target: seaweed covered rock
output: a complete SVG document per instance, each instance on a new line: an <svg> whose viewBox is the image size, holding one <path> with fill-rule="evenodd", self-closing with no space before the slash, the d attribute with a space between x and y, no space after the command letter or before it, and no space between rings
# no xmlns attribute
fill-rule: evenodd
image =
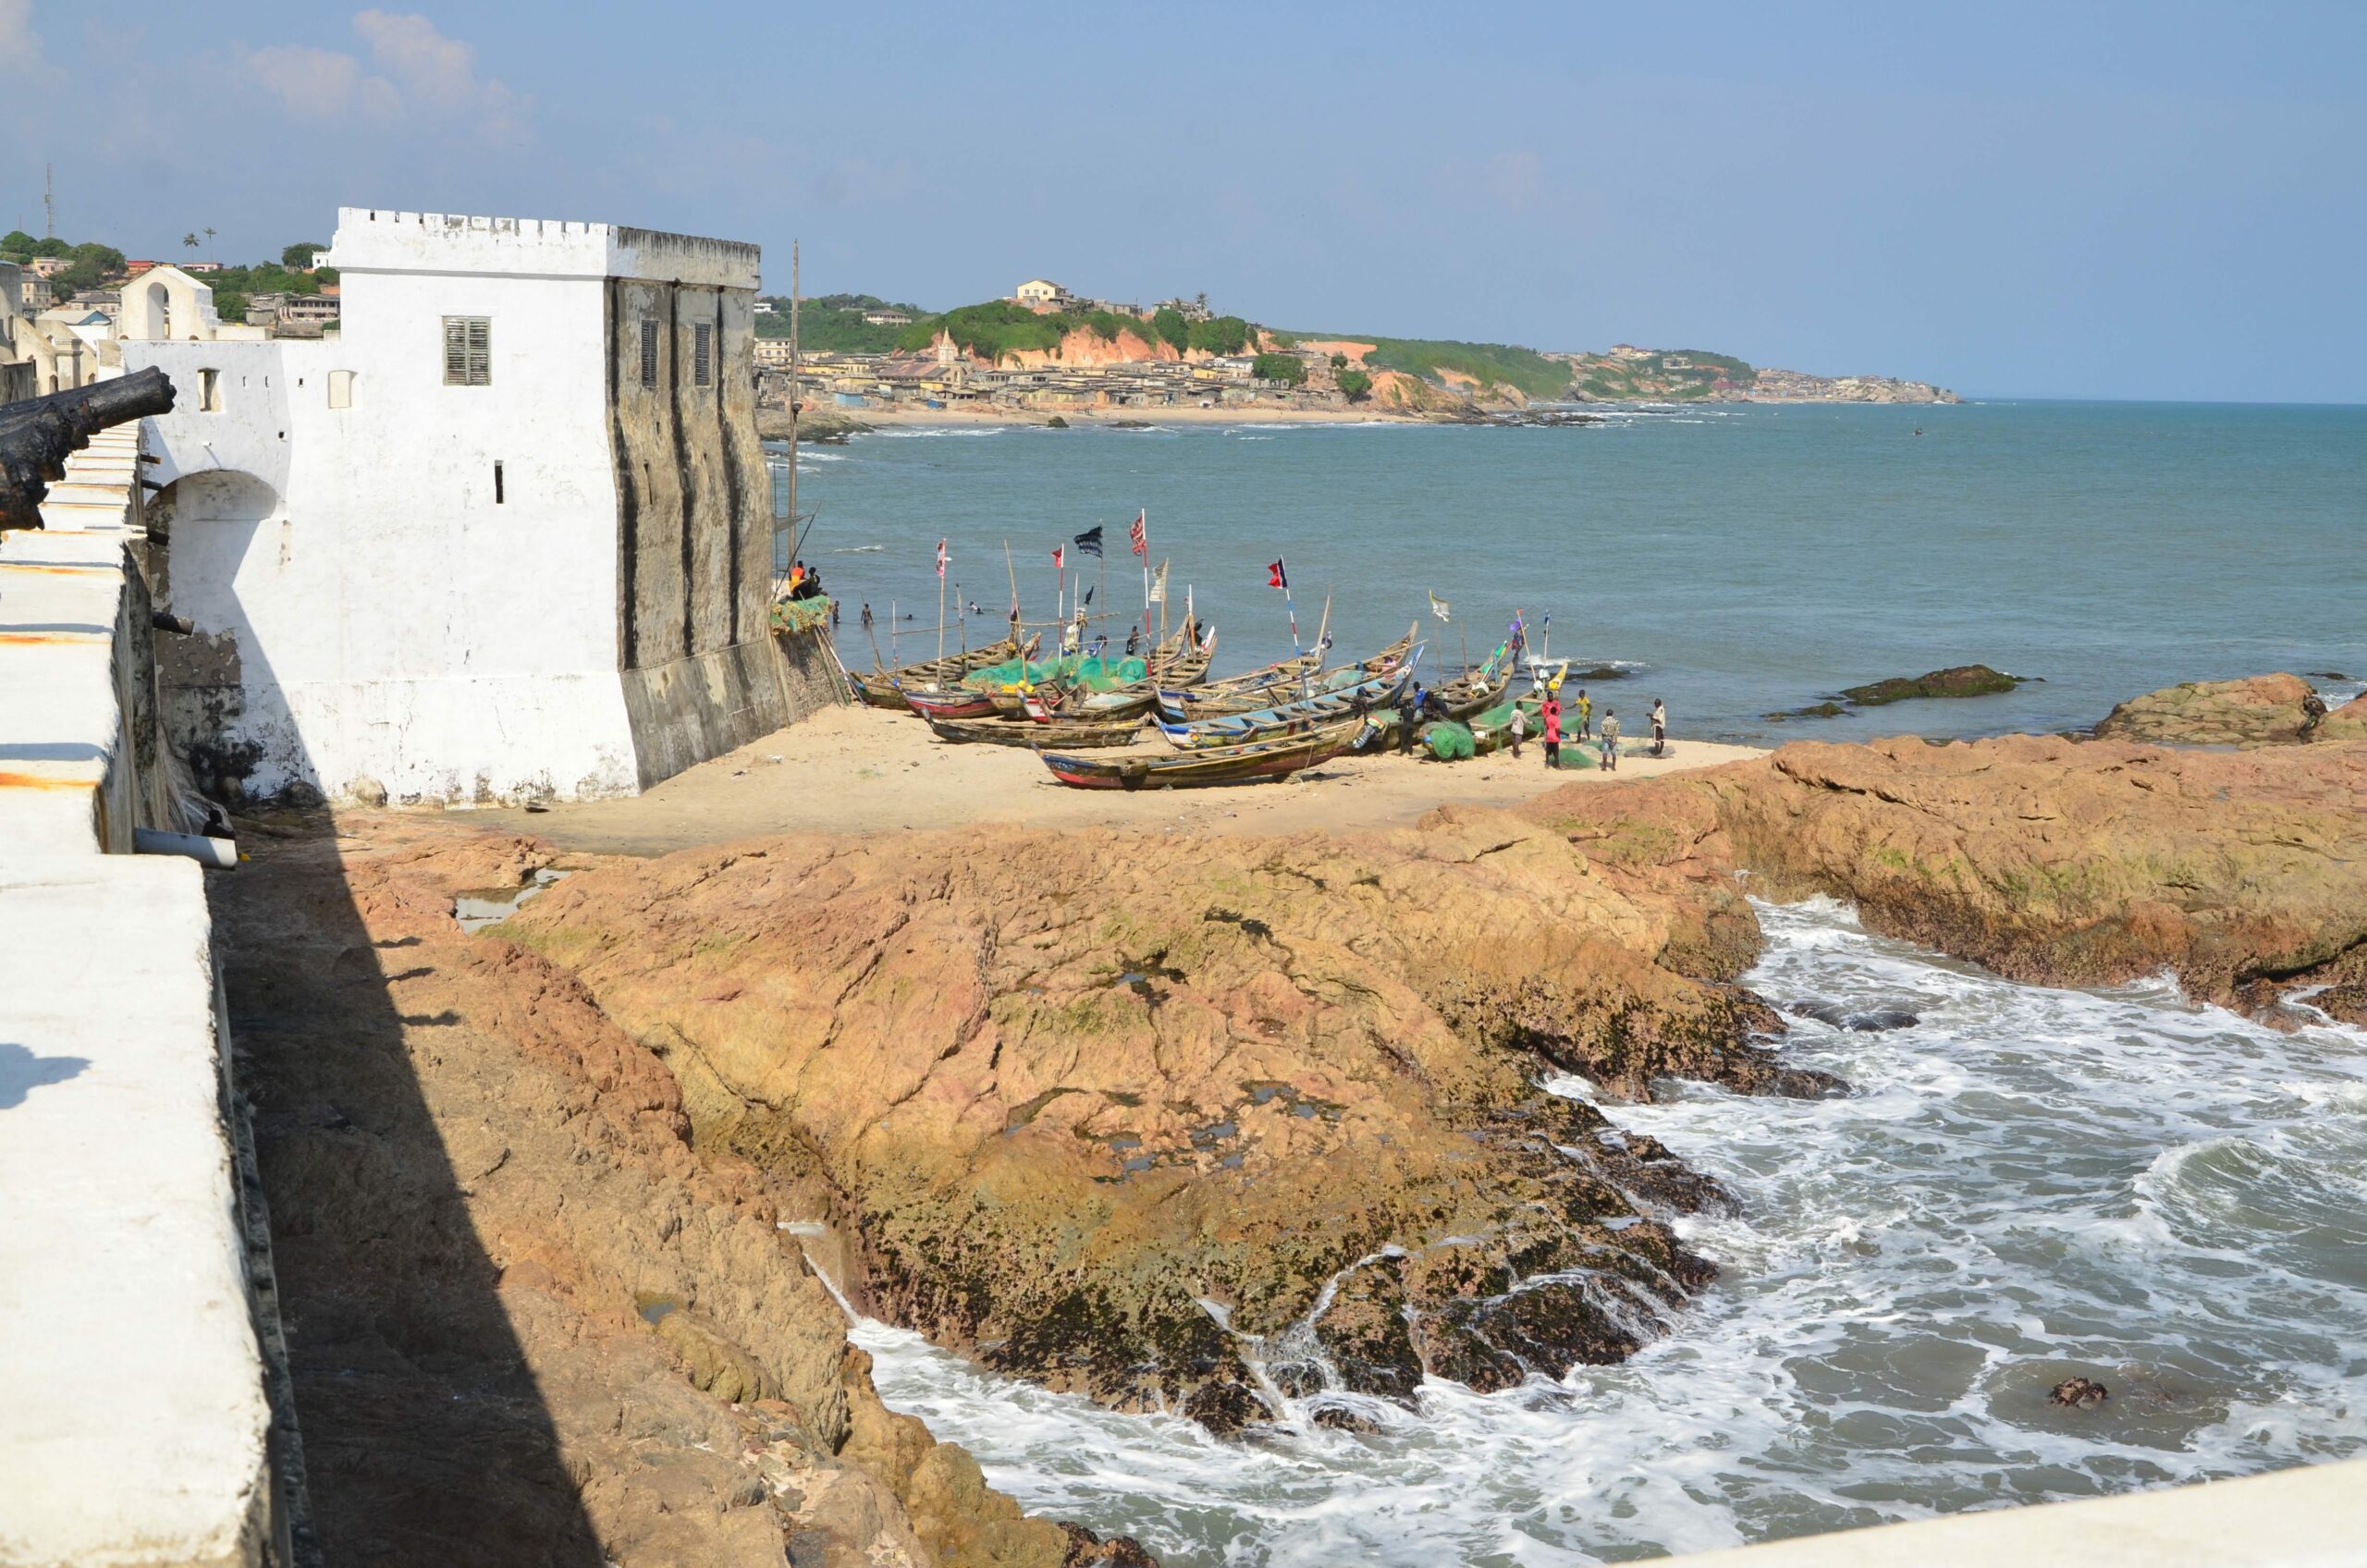
<svg viewBox="0 0 2367 1568"><path fill-rule="evenodd" d="M2020 680L1983 665L1975 664L1932 671L1916 678L1893 677L1870 684L1845 689L1841 695L1852 703L1867 706L1881 705L1911 699L1969 697L2012 692Z"/></svg>
<svg viewBox="0 0 2367 1568"><path fill-rule="evenodd" d="M2309 734L2312 742L2334 742L2367 740L2367 695L2361 695L2331 711Z"/></svg>
<svg viewBox="0 0 2367 1568"><path fill-rule="evenodd" d="M1756 925L1733 886L1691 876L1681 835L1588 841L1528 817L1462 808L1384 835L1275 839L996 830L746 843L582 872L524 908L503 930L576 972L607 1012L673 1067L701 1145L773 1166L810 1159L832 1185L835 1221L855 1248L848 1286L872 1310L998 1368L1123 1407L1177 1409L1220 1431L1268 1419L1252 1361L1285 1367L1308 1334L1333 1347L1343 1395L1404 1400L1425 1370L1482 1383L1626 1354L1709 1278L1658 1216L1719 1201L1715 1186L1649 1143L1624 1140L1597 1109L1535 1092L1547 1063L1599 1066L1610 1089L1639 1093L1668 1071L1766 1086L1765 1010L1730 984L1756 950Z"/></svg>
<svg viewBox="0 0 2367 1568"><path fill-rule="evenodd" d="M2120 703L2093 730L2099 738L2176 745L2253 747L2297 742L2310 737L2325 710L2309 681L2287 672L2229 680L2185 682Z"/></svg>

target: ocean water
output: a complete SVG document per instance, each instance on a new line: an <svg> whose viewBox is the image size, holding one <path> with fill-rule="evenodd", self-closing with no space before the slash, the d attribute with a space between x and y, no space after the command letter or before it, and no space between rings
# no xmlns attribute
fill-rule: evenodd
<svg viewBox="0 0 2367 1568"><path fill-rule="evenodd" d="M1383 644L1418 619L1432 639L1431 665L1492 648L1517 608L1560 655L1635 667L1596 698L1638 715L1664 697L1675 737L1754 741L1904 732L1945 736L2089 727L2122 698L2171 682L2287 669L2367 677L2367 408L1989 402L1922 408L1750 406L1617 410L1602 426L1541 430L1398 425L890 430L802 453L800 507L819 509L801 552L847 604L842 655L868 663L855 608L871 602L889 659L935 653L935 543L948 539L960 595L982 606L978 639L998 637L1011 594L1006 540L1029 619L1053 614L1052 548L1098 522L1106 528L1109 575L1096 595L1131 619L1143 598L1125 525L1147 508L1153 545L1220 632L1220 673L1289 652L1282 595L1265 587L1267 562L1286 559L1302 634L1311 638L1328 592L1342 653ZM1866 681L1971 661L2039 679L2005 696L1888 706L1831 720L1763 720ZM1448 624L1427 617L1431 592L1452 606ZM2360 690L2357 679L2320 681L2335 696Z"/></svg>
<svg viewBox="0 0 2367 1568"><path fill-rule="evenodd" d="M1564 1564L1619 1561L1932 1514L2116 1492L2367 1453L2367 1034L2324 1024L2287 1035L2183 1000L2166 982L2095 992L2033 988L1862 930L1839 904L1760 908L1770 943L1749 983L1772 1000L1907 1007L1920 1022L1889 1034L1852 1034L1803 1021L1787 1049L1852 1082L1852 1097L1815 1102L1745 1097L1690 1084L1665 1104L1610 1108L1616 1123L1656 1136L1739 1194L1743 1214L1678 1225L1723 1274L1671 1334L1625 1364L1484 1397L1435 1380L1377 1436L1293 1425L1255 1441L1219 1441L1180 1419L1122 1415L972 1368L901 1329L859 1322L883 1397L975 1452L991 1480L1034 1510L1136 1536L1169 1565ZM2100 1378L2112 1398L2089 1412L2052 1407L2046 1390L2074 1373Z"/></svg>

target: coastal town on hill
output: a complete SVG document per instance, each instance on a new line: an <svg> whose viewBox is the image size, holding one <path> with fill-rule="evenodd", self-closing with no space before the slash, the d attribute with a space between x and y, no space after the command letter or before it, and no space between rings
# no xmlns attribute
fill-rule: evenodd
<svg viewBox="0 0 2367 1568"><path fill-rule="evenodd" d="M1933 385L1870 375L1824 377L1756 366L1724 354L1614 346L1606 352L1544 351L1518 346L1284 331L1212 311L1205 293L1146 306L1077 295L1051 278L1033 277L998 300L937 314L861 295L797 300L803 331L792 337L791 300L773 296L758 300L756 362L772 378L796 371L806 398L826 395L838 409L872 414L964 412L1008 416L1199 410L1363 418L1482 419L1542 404L1816 401L1877 403L1956 402L1956 394ZM785 405L787 387L776 388L765 402Z"/></svg>

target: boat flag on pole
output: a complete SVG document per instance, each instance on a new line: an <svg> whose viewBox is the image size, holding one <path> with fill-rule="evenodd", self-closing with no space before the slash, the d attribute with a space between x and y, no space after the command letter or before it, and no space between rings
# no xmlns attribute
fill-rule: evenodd
<svg viewBox="0 0 2367 1568"><path fill-rule="evenodd" d="M1057 570L1064 569L1064 547L1056 546L1052 554L1052 557Z"/></svg>
<svg viewBox="0 0 2367 1568"><path fill-rule="evenodd" d="M1279 558L1274 562L1269 564L1269 587L1282 590L1287 594L1289 587L1283 560Z"/></svg>
<svg viewBox="0 0 2367 1568"><path fill-rule="evenodd" d="M1130 525L1130 537L1132 552L1147 559L1147 508L1138 511L1137 519Z"/></svg>
<svg viewBox="0 0 2367 1568"><path fill-rule="evenodd" d="M1166 604L1168 574L1170 562L1163 560L1161 565L1151 577L1146 604Z"/></svg>
<svg viewBox="0 0 2367 1568"><path fill-rule="evenodd" d="M1098 524L1091 529L1073 537L1073 543L1081 554L1103 557L1103 527Z"/></svg>
<svg viewBox="0 0 2367 1568"><path fill-rule="evenodd" d="M936 557L937 573L942 581L945 577L950 558L946 540L941 538L938 546Z"/></svg>
<svg viewBox="0 0 2367 1568"><path fill-rule="evenodd" d="M1443 623L1451 619L1449 602L1439 598L1434 592L1429 592L1429 606L1432 614Z"/></svg>

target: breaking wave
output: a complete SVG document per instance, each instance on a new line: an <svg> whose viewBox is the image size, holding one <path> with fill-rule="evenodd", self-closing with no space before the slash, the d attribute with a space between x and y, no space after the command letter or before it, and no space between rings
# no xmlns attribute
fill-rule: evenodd
<svg viewBox="0 0 2367 1568"><path fill-rule="evenodd" d="M992 1480L1034 1510L1136 1536L1169 1564L1580 1563L2252 1472L2367 1452L2367 1057L2360 1032L2323 1025L2287 1035L2187 1000L2159 980L2098 992L2030 987L1862 930L1840 904L1760 906L1769 947L1749 983L1772 1000L1911 1011L1912 1026L1867 1034L1800 1020L1788 1051L1853 1083L1849 1098L1809 1102L1746 1097L1690 1084L1659 1105L1612 1107L1614 1121L1659 1138L1742 1195L1741 1216L1686 1219L1679 1230L1723 1268L1722 1281L1632 1361L1485 1396L1432 1379L1417 1413L1381 1406L1382 1429L1365 1435L1315 1427L1303 1402L1263 1438L1223 1442L1175 1416L1122 1415L972 1368L901 1329L858 1323L883 1396L975 1452ZM2074 1371L2100 1378L2114 1397L2087 1413L2051 1407L2044 1391ZM1266 1354L1298 1354L1287 1333Z"/></svg>

